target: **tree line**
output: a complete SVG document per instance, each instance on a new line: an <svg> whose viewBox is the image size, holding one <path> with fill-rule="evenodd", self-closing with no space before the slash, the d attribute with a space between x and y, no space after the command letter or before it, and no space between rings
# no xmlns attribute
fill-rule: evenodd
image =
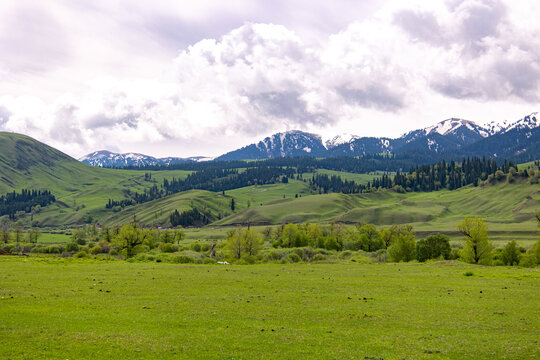
<svg viewBox="0 0 540 360"><path fill-rule="evenodd" d="M279 183L283 178L292 177L296 173L296 169L287 167L279 167L259 166L261 167L246 168L243 172L238 169L227 169L209 168L189 174L185 179L164 179L159 189L155 184L149 189L145 189L143 193L126 193L131 198L127 199L117 200L109 199L105 207L111 209L118 206L123 207L158 199L162 197L193 189L205 190L219 192L254 185L261 185Z"/></svg>
<svg viewBox="0 0 540 360"><path fill-rule="evenodd" d="M21 192L14 191L10 193L0 196L0 216L8 215L10 219L14 219L17 212L22 211L26 213L31 212L33 207L37 206L44 207L56 201L55 196L48 190L42 190L22 189Z"/></svg>
<svg viewBox="0 0 540 360"><path fill-rule="evenodd" d="M393 189L399 192L437 191L443 189L453 190L472 184L477 186L480 181L485 181L491 176L500 176L517 172L517 166L511 162L506 161L499 166L495 160L491 159L473 157L464 159L460 163L455 161L448 162L444 160L432 165L415 166L405 173L399 171L393 176L386 174L369 182L365 185L357 184L352 181L343 180L338 176L329 176L325 174L316 174L309 182L310 187L319 193L340 192L349 194L367 192L378 189ZM529 175L523 172L524 177Z"/></svg>

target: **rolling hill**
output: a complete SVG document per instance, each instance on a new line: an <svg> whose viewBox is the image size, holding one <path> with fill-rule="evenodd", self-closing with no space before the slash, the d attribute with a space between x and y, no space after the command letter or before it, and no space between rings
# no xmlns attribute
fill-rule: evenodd
<svg viewBox="0 0 540 360"><path fill-rule="evenodd" d="M57 202L43 209L41 213L34 217L35 224L43 226L58 226L79 224L103 217L105 213L104 205L109 198L118 199L123 199L127 191L142 191L154 184L144 181L144 173L139 171L109 169L94 167L84 164L59 151L25 135L0 132L0 193L4 193L25 188L38 189L49 189L56 196ZM190 172L177 170L164 173L153 172L153 180L160 182L165 177L183 178ZM29 219L25 219L26 225L30 225Z"/></svg>

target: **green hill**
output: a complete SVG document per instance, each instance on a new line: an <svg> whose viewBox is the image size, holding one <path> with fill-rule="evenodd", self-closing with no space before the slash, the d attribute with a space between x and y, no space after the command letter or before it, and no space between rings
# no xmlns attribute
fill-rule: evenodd
<svg viewBox="0 0 540 360"><path fill-rule="evenodd" d="M457 225L464 216L479 215L488 221L490 230L494 236L534 239L537 237L537 225L533 214L540 209L540 184L530 184L527 180L513 183L504 182L493 185L474 187L470 186L451 191L423 192L401 194L388 190L371 193L350 195L335 193L283 199L271 202L266 205L243 210L214 223L213 225L225 225L255 223L274 224L293 222L322 222L341 221L351 223L365 222L384 226L395 224L413 224L417 231L428 232L441 231L456 235Z"/></svg>
<svg viewBox="0 0 540 360"><path fill-rule="evenodd" d="M40 226L58 226L78 224L101 218L107 215L105 204L109 198L118 199L123 199L128 191L142 191L154 184L144 181L144 172L132 170L123 170L99 168L86 165L53 148L27 136L13 133L0 132L0 194L25 188L51 190L57 199L56 203L45 208L33 218ZM170 178L174 177L181 178L186 177L189 171L172 171L152 172L153 181L160 183L164 177ZM25 218L26 226L30 223L29 218Z"/></svg>
<svg viewBox="0 0 540 360"><path fill-rule="evenodd" d="M530 239L536 238L537 227L533 215L540 207L540 185L532 184L524 179L477 187L470 186L451 191L406 193L402 194L387 190L370 193L350 195L335 193L318 195L312 193L305 181L291 180L286 184L281 183L261 186L250 186L219 193L200 190L194 190L180 193L146 203L128 207L118 212L104 208L109 198L116 200L128 198L130 193L139 192L156 184L161 184L164 178L184 178L191 172L178 170L152 171L152 180L146 181L143 171L108 169L93 167L83 164L63 153L24 135L0 132L0 194L25 188L50 190L57 197L57 202L44 208L31 219L31 215L23 216L22 223L27 226L70 227L84 223L96 222L100 224L115 225L131 221L134 216L145 225L166 225L173 210L183 211L194 207L209 213L216 220L211 226L229 226L237 224L269 224L342 221L350 223L367 222L382 226L411 223L417 231L427 233L437 231L456 233L456 225L465 215L480 215L489 222L491 232L505 238ZM364 175L318 170L329 175L339 175L358 182L368 182L376 174ZM231 198L235 199L235 210L231 210Z"/></svg>

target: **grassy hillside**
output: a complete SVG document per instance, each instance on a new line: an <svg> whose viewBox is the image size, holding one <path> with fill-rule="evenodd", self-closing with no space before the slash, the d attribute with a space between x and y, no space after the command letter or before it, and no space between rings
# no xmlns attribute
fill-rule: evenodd
<svg viewBox="0 0 540 360"><path fill-rule="evenodd" d="M518 183L503 183L480 187L467 187L452 191L445 190L436 192L400 194L392 191L383 191L365 194L350 195L334 193L276 200L265 205L243 210L217 222L213 225L224 225L242 223L264 223L273 224L291 222L322 222L339 221L355 223L362 222L384 225L411 223L420 232L443 231L449 233L456 232L457 225L465 215L479 215L488 221L490 230L495 237L500 233L507 237L512 234L518 238L535 239L537 228L533 213L540 209L540 185L523 181Z"/></svg>
<svg viewBox="0 0 540 360"><path fill-rule="evenodd" d="M33 219L43 226L57 226L75 224L102 217L106 215L105 204L109 198L118 199L124 199L126 191L141 191L152 186L154 183L144 181L144 172L132 170L122 170L98 168L86 165L57 150L24 135L0 132L0 194L25 188L38 189L50 189L57 199L57 203L43 209L42 213L36 215ZM152 172L153 180L159 184L166 177L184 178L190 171L170 171ZM29 226L30 222L29 217L23 221Z"/></svg>
<svg viewBox="0 0 540 360"><path fill-rule="evenodd" d="M307 184L301 181L292 180L287 184L275 184L259 186L251 186L227 191L223 194L201 190L193 190L176 194L146 203L128 207L119 212L106 215L100 222L107 225L121 224L132 220L134 215L141 224L148 225L165 225L169 220L169 215L175 210L181 212L195 207L209 213L215 218L222 218L245 209L263 206L269 202L284 198L293 198L297 195L302 196L310 195ZM235 211L231 211L231 201L233 197L235 201Z"/></svg>

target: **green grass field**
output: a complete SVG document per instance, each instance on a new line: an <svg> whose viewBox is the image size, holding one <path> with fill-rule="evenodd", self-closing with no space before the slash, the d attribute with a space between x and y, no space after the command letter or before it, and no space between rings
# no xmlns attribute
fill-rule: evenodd
<svg viewBox="0 0 540 360"><path fill-rule="evenodd" d="M540 327L540 273L534 269L471 266L454 262L423 264L317 264L237 266L201 265L186 266L166 264L2 256L0 260L0 358L7 359L157 359L473 359L534 359L540 357L538 334ZM474 276L463 276L471 271Z"/></svg>

